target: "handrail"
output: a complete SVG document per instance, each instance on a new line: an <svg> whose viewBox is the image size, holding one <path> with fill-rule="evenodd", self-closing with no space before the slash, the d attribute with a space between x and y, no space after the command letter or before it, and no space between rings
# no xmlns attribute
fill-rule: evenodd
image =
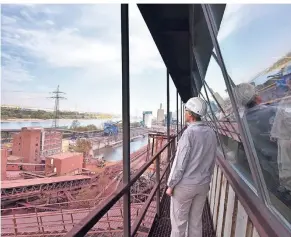
<svg viewBox="0 0 291 237"><path fill-rule="evenodd" d="M138 217L135 221L133 225L133 227L131 232L131 236L134 236L136 234L141 223L152 200L154 196L157 191L161 181L167 172L170 167L170 163L172 162L169 162L166 167L163 173L161 178L158 183L154 186L151 192L149 197L142 208ZM172 160L174 157L171 158L171 159ZM158 199L157 202L159 201Z"/></svg>
<svg viewBox="0 0 291 237"><path fill-rule="evenodd" d="M155 161L160 157L161 153L173 143L175 143L175 139L181 134L182 134L185 128L180 130L178 134L170 138L169 142L164 145L161 150L160 150L154 155L152 159L145 163L140 169L133 177L128 184L124 185L116 190L107 201L95 209L91 211L88 215L72 228L65 236L70 237L74 236L75 237L84 236L106 213L130 188ZM133 231L136 233L142 220L138 220L138 223L135 223ZM152 199L154 194L156 191L155 186L152 191L150 197ZM166 171L167 170L171 161L167 165ZM164 178L165 173L163 173ZM161 183L161 178L160 181Z"/></svg>
<svg viewBox="0 0 291 237"><path fill-rule="evenodd" d="M222 156L218 155L216 161L216 163L221 170L224 175L233 189L238 199L244 208L248 216L261 237L262 236L286 237L290 237L290 233L286 226L281 223L270 210L259 198L242 179L240 175L235 171L230 163Z"/></svg>

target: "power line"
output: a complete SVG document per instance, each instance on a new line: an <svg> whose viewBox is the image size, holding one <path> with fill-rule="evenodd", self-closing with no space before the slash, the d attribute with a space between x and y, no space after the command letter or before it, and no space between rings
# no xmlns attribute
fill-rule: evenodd
<svg viewBox="0 0 291 237"><path fill-rule="evenodd" d="M54 115L53 126L55 128L59 127L58 126L59 114L59 101L62 99L68 99L65 97L61 95L64 95L65 93L60 91L59 88L59 84L56 91L50 92L54 95L48 98L55 99Z"/></svg>

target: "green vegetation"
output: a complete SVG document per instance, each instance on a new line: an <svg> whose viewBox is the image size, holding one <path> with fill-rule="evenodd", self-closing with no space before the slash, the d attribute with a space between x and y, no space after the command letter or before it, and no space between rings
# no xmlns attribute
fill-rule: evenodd
<svg viewBox="0 0 291 237"><path fill-rule="evenodd" d="M1 118L2 120L11 119L53 119L54 117L54 112L50 112L42 110L39 110L35 111L26 109L14 108L1 107ZM84 113L74 112L60 111L59 116L60 119L110 119L114 116L108 114L96 113Z"/></svg>
<svg viewBox="0 0 291 237"><path fill-rule="evenodd" d="M81 132L90 131L94 131L99 130L96 126L92 124L85 126L81 126L78 120L74 120L72 123L71 127L70 125L70 130Z"/></svg>
<svg viewBox="0 0 291 237"><path fill-rule="evenodd" d="M92 149L92 145L90 141L91 140L83 139L79 139L77 140L75 145L71 147L74 151L81 153L83 153L83 156L86 157L88 156L91 149Z"/></svg>

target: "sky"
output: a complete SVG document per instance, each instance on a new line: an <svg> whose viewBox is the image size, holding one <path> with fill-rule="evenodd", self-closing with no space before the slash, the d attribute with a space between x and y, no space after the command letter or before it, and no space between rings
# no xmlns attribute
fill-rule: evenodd
<svg viewBox="0 0 291 237"><path fill-rule="evenodd" d="M52 109L55 103L50 99L51 93L59 85L61 91L65 92L67 99L60 102L60 109L65 110L72 110L121 114L121 65L120 24L120 5L113 4L75 5L32 5L2 5L1 12L1 63L2 67L1 78L1 104L17 105L29 107L46 108ZM291 5L245 5L231 4L227 7L218 36L225 62L229 73L235 82L248 81L260 71L267 67L290 50L291 34L290 28L291 22L289 15L291 11ZM130 83L131 115L141 115L142 111L151 110L155 114L160 104L166 105L166 68L143 19L136 5L131 3L129 7L130 49ZM225 97L225 85L219 68L212 59L206 77L211 88ZM170 101L171 111L175 111L176 101L176 90L171 81Z"/></svg>
<svg viewBox="0 0 291 237"><path fill-rule="evenodd" d="M279 59L291 51L291 29L290 31L291 19L289 16L291 9L291 4L263 4L259 5L253 4L228 4L224 15L222 21L218 36L218 39L225 64L228 73L236 85L242 82L248 82L255 78L261 72L269 67ZM206 80L211 88L225 98L229 97L225 91L226 87L219 67L213 59L211 59L206 76ZM265 81L260 78L262 84Z"/></svg>

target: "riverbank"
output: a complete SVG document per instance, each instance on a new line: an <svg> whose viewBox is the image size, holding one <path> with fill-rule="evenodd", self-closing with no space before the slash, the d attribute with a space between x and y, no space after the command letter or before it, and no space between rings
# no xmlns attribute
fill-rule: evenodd
<svg viewBox="0 0 291 237"><path fill-rule="evenodd" d="M52 119L3 119L2 117L1 122L1 128L4 129L20 129L23 127L36 127L51 128L53 125L54 120ZM77 119L78 125L84 127L84 126L93 125L97 127L97 129L103 129L104 123L109 121L116 122L121 121L121 118L115 118L111 119ZM59 119L58 122L59 127L71 127L72 124L76 119ZM138 119L131 119L131 124L138 123L141 121Z"/></svg>
<svg viewBox="0 0 291 237"><path fill-rule="evenodd" d="M47 121L51 121L54 119L45 119L29 118L9 118L7 119L1 119L0 121L1 123L12 122L40 122ZM72 118L61 118L59 119L60 121L65 120L106 120L106 118L82 118L78 119ZM116 118L107 118L107 120L111 120Z"/></svg>
<svg viewBox="0 0 291 237"><path fill-rule="evenodd" d="M49 119L25 119L15 118L12 118L8 119L1 119L1 121L0 119L1 123L18 122L39 122L47 120L51 120Z"/></svg>
<svg viewBox="0 0 291 237"><path fill-rule="evenodd" d="M123 167L122 158L122 154L120 159L115 161L109 160L104 162L104 167L94 167L94 164L90 164L91 168L85 168L95 172L94 182L91 186L87 188L83 188L78 194L75 199L77 200L92 199L98 197L103 197L108 196L114 191L115 191L120 180L120 176L122 173ZM131 167L132 170L137 170L146 162L148 154L147 151L148 147L145 145L136 151L131 153L130 157Z"/></svg>

